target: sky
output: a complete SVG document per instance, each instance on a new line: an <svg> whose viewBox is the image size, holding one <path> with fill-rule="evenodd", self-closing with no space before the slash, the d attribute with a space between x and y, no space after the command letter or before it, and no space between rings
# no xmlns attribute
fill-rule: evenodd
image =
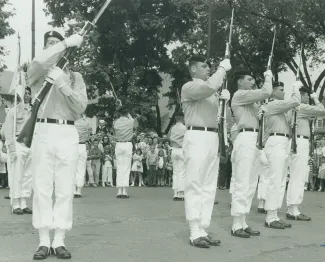
<svg viewBox="0 0 325 262"><path fill-rule="evenodd" d="M0 44L4 46L8 52L8 55L3 58L9 70L14 70L17 63L17 40L18 42L17 33L19 32L21 39L21 47L22 51L21 58L21 63L31 61L31 32L32 10L32 0L9 0L10 5L9 9L15 8L16 15L10 19L9 23L16 32L15 34L5 38L4 40L0 40ZM46 32L54 29L47 23L51 21L51 17L46 17L43 11L45 7L43 0L35 0L36 6L36 55L43 47L43 37ZM284 82L288 94L291 93L292 85L295 80L294 74L289 69L288 72L281 73L279 76L280 81ZM315 81L322 68L318 68L315 72L313 72L311 77L313 82ZM62 34L64 34L64 28L57 29Z"/></svg>

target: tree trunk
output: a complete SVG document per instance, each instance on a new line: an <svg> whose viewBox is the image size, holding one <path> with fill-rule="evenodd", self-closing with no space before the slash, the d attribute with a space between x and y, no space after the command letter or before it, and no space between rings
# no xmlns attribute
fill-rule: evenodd
<svg viewBox="0 0 325 262"><path fill-rule="evenodd" d="M316 92L322 80L324 79L325 75L325 68L318 77L316 81L315 82L314 87L314 91Z"/></svg>
<svg viewBox="0 0 325 262"><path fill-rule="evenodd" d="M322 101L323 99L324 92L325 86L325 81L324 81L320 91L319 97L319 101Z"/></svg>
<svg viewBox="0 0 325 262"><path fill-rule="evenodd" d="M157 120L156 131L159 137L162 137L161 124L161 118L160 111L158 103L157 103L155 107L156 107Z"/></svg>
<svg viewBox="0 0 325 262"><path fill-rule="evenodd" d="M164 133L166 136L169 132L174 123L174 121L175 113L179 111L180 107L178 103L175 108L174 112L171 118L170 117L170 121L165 131L164 132Z"/></svg>

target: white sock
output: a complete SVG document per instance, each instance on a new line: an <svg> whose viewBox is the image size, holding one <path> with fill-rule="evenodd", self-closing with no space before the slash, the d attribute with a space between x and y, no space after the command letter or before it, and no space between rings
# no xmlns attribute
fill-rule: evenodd
<svg viewBox="0 0 325 262"><path fill-rule="evenodd" d="M174 197L178 197L178 193L177 190L174 190Z"/></svg>
<svg viewBox="0 0 325 262"><path fill-rule="evenodd" d="M123 187L122 189L122 193L123 195L127 195L127 191L126 187Z"/></svg>
<svg viewBox="0 0 325 262"><path fill-rule="evenodd" d="M13 210L17 208L20 208L20 203L19 198L13 198L12 201L12 206Z"/></svg>
<svg viewBox="0 0 325 262"><path fill-rule="evenodd" d="M245 230L248 226L246 222L246 215L242 215L241 218L241 222L243 230L244 228Z"/></svg>
<svg viewBox="0 0 325 262"><path fill-rule="evenodd" d="M65 230L57 228L56 230L55 228L55 233L53 243L52 241L52 246L54 249L61 246L65 246L64 243L65 234Z"/></svg>
<svg viewBox="0 0 325 262"><path fill-rule="evenodd" d="M233 218L233 222L232 229L234 232L239 229L242 229L241 216L234 216Z"/></svg>
<svg viewBox="0 0 325 262"><path fill-rule="evenodd" d="M195 220L191 220L193 221L189 221L190 233L190 240L192 240L192 241L202 236L201 235L201 234L198 222Z"/></svg>
<svg viewBox="0 0 325 262"><path fill-rule="evenodd" d="M199 228L200 229L201 237L204 237L208 235L209 234L205 231L205 227L204 229L201 225Z"/></svg>
<svg viewBox="0 0 325 262"><path fill-rule="evenodd" d="M77 186L75 186L74 189L74 193L76 196L77 192Z"/></svg>
<svg viewBox="0 0 325 262"><path fill-rule="evenodd" d="M117 195L121 195L122 193L122 187L121 189L119 186Z"/></svg>
<svg viewBox="0 0 325 262"><path fill-rule="evenodd" d="M267 213L266 222L269 223L270 223L277 220L277 211L275 210L268 210Z"/></svg>
<svg viewBox="0 0 325 262"><path fill-rule="evenodd" d="M43 246L50 247L50 240L49 229L47 228L43 228L38 230L39 232L39 238L40 242L39 246Z"/></svg>
<svg viewBox="0 0 325 262"><path fill-rule="evenodd" d="M27 208L27 199L25 198L21 198L20 205L20 207L23 211L23 209Z"/></svg>
<svg viewBox="0 0 325 262"><path fill-rule="evenodd" d="M292 212L294 213L291 213L295 216L298 216L300 213L298 209L298 205L292 205Z"/></svg>
<svg viewBox="0 0 325 262"><path fill-rule="evenodd" d="M260 199L259 201L258 208L264 208L264 203L265 203L263 199Z"/></svg>

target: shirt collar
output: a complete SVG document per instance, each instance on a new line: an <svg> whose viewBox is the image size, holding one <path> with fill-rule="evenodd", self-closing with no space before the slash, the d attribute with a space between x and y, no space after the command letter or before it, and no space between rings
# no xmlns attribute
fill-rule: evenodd
<svg viewBox="0 0 325 262"><path fill-rule="evenodd" d="M193 82L201 83L205 83L205 81L201 79L195 78L193 78Z"/></svg>

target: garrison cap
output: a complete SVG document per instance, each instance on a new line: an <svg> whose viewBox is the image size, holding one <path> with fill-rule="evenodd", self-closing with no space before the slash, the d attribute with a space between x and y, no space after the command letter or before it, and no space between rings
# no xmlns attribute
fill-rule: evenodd
<svg viewBox="0 0 325 262"><path fill-rule="evenodd" d="M243 69L239 69L235 71L234 76L234 81L236 81L241 77L245 76L246 75L252 76L252 74L250 70L246 68L241 68Z"/></svg>
<svg viewBox="0 0 325 262"><path fill-rule="evenodd" d="M119 113L124 115L125 114L129 113L129 106L125 105L123 105L123 107L122 105L118 111Z"/></svg>
<svg viewBox="0 0 325 262"><path fill-rule="evenodd" d="M25 89L27 91L31 94L31 90L30 87L27 86Z"/></svg>
<svg viewBox="0 0 325 262"><path fill-rule="evenodd" d="M176 112L174 116L177 117L184 117L184 113L181 111L177 111L179 112Z"/></svg>
<svg viewBox="0 0 325 262"><path fill-rule="evenodd" d="M309 89L305 87L301 87L299 90L301 92L309 93L307 94L310 95L310 90Z"/></svg>
<svg viewBox="0 0 325 262"><path fill-rule="evenodd" d="M44 47L46 44L47 40L49 37L53 37L57 38L61 41L65 40L64 39L64 38L61 34L56 31L50 31L46 33L45 32L44 39Z"/></svg>
<svg viewBox="0 0 325 262"><path fill-rule="evenodd" d="M275 81L273 84L273 88L276 87L284 87L284 83L279 81Z"/></svg>
<svg viewBox="0 0 325 262"><path fill-rule="evenodd" d="M190 56L189 63L196 62L200 62L205 63L209 65L211 68L211 64L209 60L205 57L201 55L193 55L191 58Z"/></svg>

